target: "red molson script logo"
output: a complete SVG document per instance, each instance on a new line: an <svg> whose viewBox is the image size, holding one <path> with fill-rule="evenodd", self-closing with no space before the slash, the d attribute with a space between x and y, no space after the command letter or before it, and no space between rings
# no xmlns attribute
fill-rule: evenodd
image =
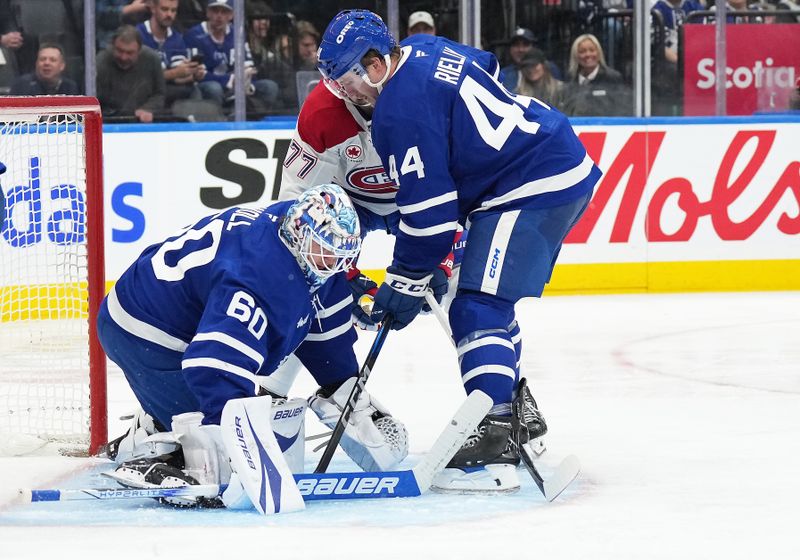
<svg viewBox="0 0 800 560"><path fill-rule="evenodd" d="M800 207L800 162L794 160L788 164L774 185L750 216L740 221L731 220L728 209L754 182L775 140L776 130L737 131L719 164L709 200L700 200L689 178L679 176L666 180L657 187L647 205L645 236L651 242L679 242L691 239L701 218L710 217L713 229L721 240L730 241L746 240L759 228L788 191ZM565 243L586 243L615 190L619 187L624 190L609 241L613 243L624 243L629 241L635 216L641 204L650 169L657 157L666 132L634 132L605 172L584 215L566 239ZM661 226L661 218L665 203L672 195L677 195L678 205L683 214L682 223L675 233L666 233ZM603 132L582 132L579 136L593 161L600 161L607 134ZM777 222L777 229L788 236L800 234L800 212L794 210L794 217L787 211L781 214ZM743 149L750 141L756 143L749 161L736 162L742 157ZM619 184L629 171L629 178L626 185ZM708 161L709 166L715 167L718 162ZM741 171L734 176L734 166Z"/></svg>

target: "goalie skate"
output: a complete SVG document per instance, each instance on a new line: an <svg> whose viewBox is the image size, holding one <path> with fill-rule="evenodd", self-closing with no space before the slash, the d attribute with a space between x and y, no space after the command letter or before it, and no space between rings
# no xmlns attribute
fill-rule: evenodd
<svg viewBox="0 0 800 560"><path fill-rule="evenodd" d="M393 469L408 455L408 435L404 424L392 417L365 389L361 393L351 414L340 442L341 447L354 462L365 471L385 471ZM322 423L332 429L336 426L357 378L351 378L341 385L333 394L327 396L319 390L309 401L309 406L317 415Z"/></svg>
<svg viewBox="0 0 800 560"><path fill-rule="evenodd" d="M163 488L177 488L200 484L197 480L183 471L183 459L180 453L132 460L120 464L114 472L104 474L126 487L140 489ZM163 497L156 499L162 503L183 508L198 507L209 507L214 508L225 507L218 497Z"/></svg>
<svg viewBox="0 0 800 560"><path fill-rule="evenodd" d="M174 452L180 447L172 435L152 417L140 409L131 415L122 417L121 420L131 419L131 425L127 432L104 445L98 452L98 456L110 459L120 464L130 460L148 457L155 457Z"/></svg>

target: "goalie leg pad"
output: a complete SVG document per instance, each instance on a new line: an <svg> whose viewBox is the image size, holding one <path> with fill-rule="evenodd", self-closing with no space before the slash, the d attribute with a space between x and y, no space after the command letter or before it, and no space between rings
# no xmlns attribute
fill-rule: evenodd
<svg viewBox="0 0 800 560"><path fill-rule="evenodd" d="M307 400L299 398L294 398L281 403L274 401L271 411L271 423L274 434L286 462L293 473L302 473L304 469L305 449L305 413L307 406Z"/></svg>
<svg viewBox="0 0 800 560"><path fill-rule="evenodd" d="M381 404L364 389L351 413L340 444L350 458L365 471L385 471L394 469L408 454L408 435L404 424L393 417L389 413ZM354 377L344 382L332 395L326 397L318 393L310 398L309 406L317 415L322 423L332 429L335 427L356 381Z"/></svg>
<svg viewBox="0 0 800 560"><path fill-rule="evenodd" d="M232 468L250 500L260 513L266 514L304 510L305 504L272 430L270 419L272 415L271 397L265 396L236 399L227 402L222 412L220 428L223 444L229 456Z"/></svg>

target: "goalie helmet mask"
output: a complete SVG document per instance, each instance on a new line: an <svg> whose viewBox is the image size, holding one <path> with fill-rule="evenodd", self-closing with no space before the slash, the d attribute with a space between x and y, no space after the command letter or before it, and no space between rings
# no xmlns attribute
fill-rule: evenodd
<svg viewBox="0 0 800 560"><path fill-rule="evenodd" d="M349 197L341 187L333 184L326 184L306 190L289 208L280 228L281 237L295 256L311 287L316 289L328 278L337 273L351 268L359 253L361 245L359 220Z"/></svg>
<svg viewBox="0 0 800 560"><path fill-rule="evenodd" d="M339 13L328 26L322 37L318 51L318 68L328 89L338 97L360 105L364 104L363 86L380 89L388 77L390 62L390 54L397 44L380 16L367 10L347 10ZM372 49L376 50L385 60L387 67L386 75L377 83L371 82L361 61L365 54Z"/></svg>

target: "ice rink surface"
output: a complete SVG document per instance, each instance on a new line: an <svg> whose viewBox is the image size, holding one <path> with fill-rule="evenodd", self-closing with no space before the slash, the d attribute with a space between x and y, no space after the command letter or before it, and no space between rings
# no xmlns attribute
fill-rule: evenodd
<svg viewBox="0 0 800 560"><path fill-rule="evenodd" d="M800 496L800 292L550 297L522 302L517 309L524 338L523 370L549 424L548 453L550 461L575 452L584 467L577 481L555 503L545 503L525 471L519 471L524 488L515 495L479 497L429 494L418 498L310 503L304 512L266 517L250 512L173 510L150 501L80 502L27 505L13 504L17 488L73 488L110 484L96 473L111 468L105 461L50 456L0 459L0 559L37 558L74 559L238 559L242 558L389 559L656 559L799 559L798 527ZM410 328L390 334L367 386L410 429L412 465L430 445L463 397L454 353L434 317L420 317ZM136 406L120 372L110 370L110 412L112 437L124 430L116 418ZM309 376L302 373L291 394L306 397L316 388ZM337 455L331 470L350 470L353 466L344 455ZM359 356L364 357L374 334L365 332L359 341ZM323 429L309 413L307 436ZM312 469L317 457L308 444L307 465Z"/></svg>

